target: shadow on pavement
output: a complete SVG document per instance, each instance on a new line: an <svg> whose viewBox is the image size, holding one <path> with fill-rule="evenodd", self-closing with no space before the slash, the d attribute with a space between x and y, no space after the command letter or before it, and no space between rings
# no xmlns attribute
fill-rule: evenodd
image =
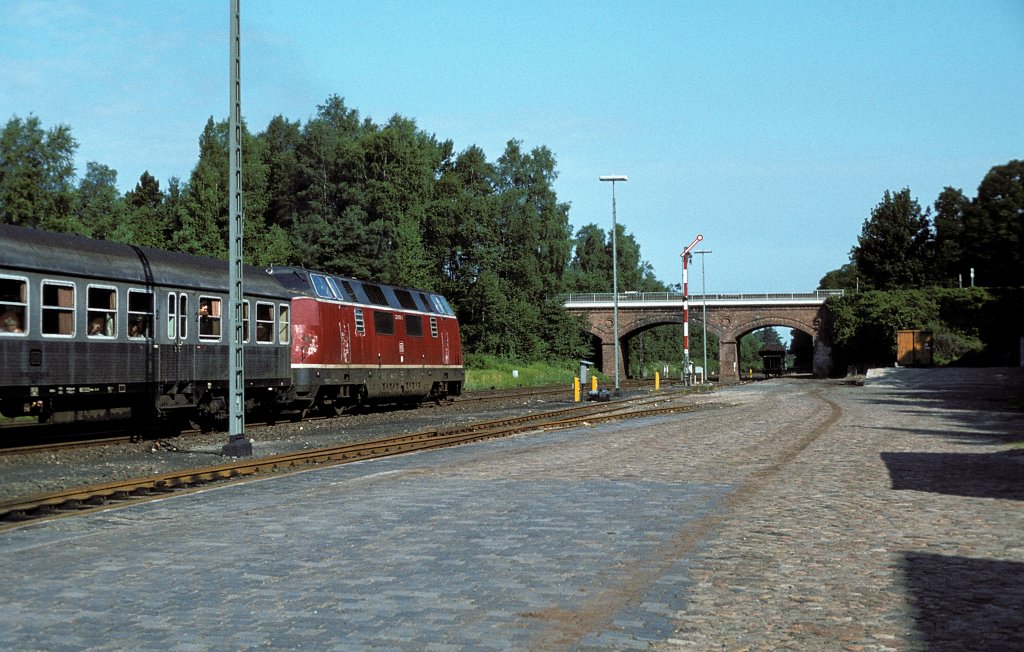
<svg viewBox="0 0 1024 652"><path fill-rule="evenodd" d="M1018 500L1024 500L1024 449L983 454L909 452L882 452L881 457L889 471L893 490L911 490L961 496Z"/></svg>
<svg viewBox="0 0 1024 652"><path fill-rule="evenodd" d="M997 652L1024 649L1024 563L910 552L905 552L902 567L906 584L911 596L919 642L928 650L944 650Z"/></svg>

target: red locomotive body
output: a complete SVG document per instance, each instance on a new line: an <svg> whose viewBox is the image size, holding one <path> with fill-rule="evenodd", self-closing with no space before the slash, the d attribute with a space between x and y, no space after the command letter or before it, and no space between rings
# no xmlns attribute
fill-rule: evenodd
<svg viewBox="0 0 1024 652"><path fill-rule="evenodd" d="M340 408L367 403L417 402L460 395L464 379L458 323L450 306L442 296L427 292L345 278L294 267L268 269L276 279L295 293L292 303L292 339L291 359L297 406L301 408L315 407L322 413L333 414Z"/></svg>

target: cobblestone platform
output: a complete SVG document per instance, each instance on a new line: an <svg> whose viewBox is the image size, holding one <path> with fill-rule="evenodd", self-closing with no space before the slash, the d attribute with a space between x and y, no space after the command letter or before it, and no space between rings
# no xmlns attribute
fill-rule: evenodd
<svg viewBox="0 0 1024 652"><path fill-rule="evenodd" d="M1022 450L1022 370L895 370L875 375L862 388L818 381L783 380L729 388L694 399L708 408L682 415L554 432L276 477L23 528L0 535L0 648L16 650L400 649L423 650L589 649L1024 650L1024 456Z"/></svg>

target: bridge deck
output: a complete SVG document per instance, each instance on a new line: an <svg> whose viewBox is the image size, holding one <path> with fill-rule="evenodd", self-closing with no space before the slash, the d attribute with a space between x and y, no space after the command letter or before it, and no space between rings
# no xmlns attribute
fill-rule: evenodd
<svg viewBox="0 0 1024 652"><path fill-rule="evenodd" d="M688 300L691 305L705 303L710 306L755 305L820 305L829 297L843 295L844 290L818 290L813 292L803 293L740 293L688 294ZM683 296L681 292L620 292L618 296L619 307L637 308L650 307L661 307L674 305L683 306ZM614 293L573 293L562 296L564 306L568 308L582 309L593 308L605 308L613 305Z"/></svg>

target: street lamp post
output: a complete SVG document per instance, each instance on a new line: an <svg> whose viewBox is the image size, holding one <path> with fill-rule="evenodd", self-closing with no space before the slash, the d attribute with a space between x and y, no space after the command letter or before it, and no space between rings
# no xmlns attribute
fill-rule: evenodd
<svg viewBox="0 0 1024 652"><path fill-rule="evenodd" d="M702 286L702 297L703 305L702 310L703 314L702 318L703 326L703 345L704 371L702 381L707 378L708 374L707 345L706 338L707 334L706 321L706 297L705 274L704 255L712 253L710 250L697 250L692 253L701 255Z"/></svg>
<svg viewBox="0 0 1024 652"><path fill-rule="evenodd" d="M598 177L601 182L612 182L612 226L613 290L613 329L614 351L614 387L616 396L620 395L619 360L618 306L617 259L617 238L616 215L615 183L628 181L628 177L624 175L606 175Z"/></svg>

